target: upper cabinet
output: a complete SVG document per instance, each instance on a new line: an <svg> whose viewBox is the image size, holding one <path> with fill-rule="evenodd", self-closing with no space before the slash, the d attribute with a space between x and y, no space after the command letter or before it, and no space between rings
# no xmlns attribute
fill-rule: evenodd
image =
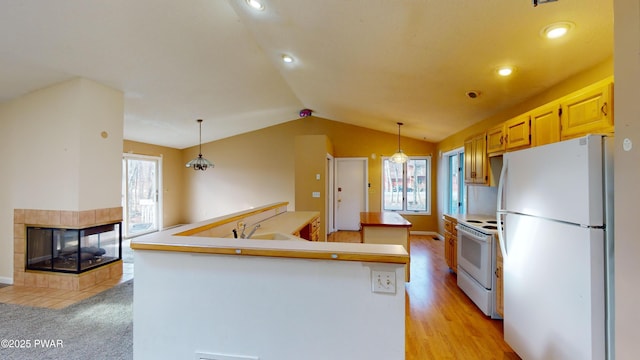
<svg viewBox="0 0 640 360"><path fill-rule="evenodd" d="M482 133L466 140L464 144L464 161L465 183L470 184L488 184L487 165L486 133Z"/></svg>
<svg viewBox="0 0 640 360"><path fill-rule="evenodd" d="M614 131L613 112L612 98L613 90L613 84L609 82L604 84L598 83L584 89L561 101L561 138L566 139L580 136L584 134L593 133L609 133Z"/></svg>
<svg viewBox="0 0 640 360"><path fill-rule="evenodd" d="M560 141L560 132L561 128L560 115L560 107L559 103L555 102L538 108L530 112L531 122L532 144L534 146L539 146Z"/></svg>
<svg viewBox="0 0 640 360"><path fill-rule="evenodd" d="M530 131L530 118L528 114L511 119L505 122L504 126L505 130L505 136L506 150L514 150L530 146L531 142Z"/></svg>
<svg viewBox="0 0 640 360"><path fill-rule="evenodd" d="M487 131L487 152L488 156L493 156L500 155L507 150L515 150L531 146L531 122L529 114L526 114L509 120L500 125L492 128Z"/></svg>
<svg viewBox="0 0 640 360"><path fill-rule="evenodd" d="M488 156L493 156L503 154L506 148L505 145L505 124L500 124L500 125L490 129L487 132L487 138L486 142Z"/></svg>

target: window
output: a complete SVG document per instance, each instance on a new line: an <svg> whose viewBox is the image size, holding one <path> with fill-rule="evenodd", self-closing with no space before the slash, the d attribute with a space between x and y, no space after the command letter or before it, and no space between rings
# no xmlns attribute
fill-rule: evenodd
<svg viewBox="0 0 640 360"><path fill-rule="evenodd" d="M157 231L162 227L160 215L161 211L161 198L158 189L160 189L161 170L162 158L158 157L147 156L131 154L123 154L123 190L122 201L124 220L124 234L125 238L133 237Z"/></svg>
<svg viewBox="0 0 640 360"><path fill-rule="evenodd" d="M410 157L406 163L402 164L398 164L391 161L387 158L383 158L382 205L382 211L395 211L422 214L430 214L430 175L431 161L430 157Z"/></svg>
<svg viewBox="0 0 640 360"><path fill-rule="evenodd" d="M455 150L444 155L445 161L447 161L447 184L448 188L446 192L446 198L445 202L447 206L446 212L450 214L462 214L466 213L466 201L464 181L464 153L462 147L461 149Z"/></svg>

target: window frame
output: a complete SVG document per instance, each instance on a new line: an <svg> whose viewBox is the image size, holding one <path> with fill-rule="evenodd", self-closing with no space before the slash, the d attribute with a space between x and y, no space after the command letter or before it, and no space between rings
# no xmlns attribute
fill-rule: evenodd
<svg viewBox="0 0 640 360"><path fill-rule="evenodd" d="M464 170L464 158L465 156L464 147L461 147L442 154L444 166L446 167L446 190L443 195L444 197L443 202L447 207L443 209L445 213L452 214L465 214L467 211L468 202L467 201L467 195ZM458 158L458 178L459 182L458 195L459 200L457 208L454 210L451 205L452 199L452 195L454 190L452 186L452 180L451 157L455 157L454 156Z"/></svg>
<svg viewBox="0 0 640 360"><path fill-rule="evenodd" d="M428 155L424 156L409 156L408 161L402 164L402 195L403 197L401 210L389 210L385 209L385 202L386 186L387 182L385 180L385 161L390 161L391 157L385 156L381 157L381 210L395 212L404 215L417 215L426 216L431 215L432 211L431 200L432 181L431 177L432 171L432 156ZM408 163L413 160L422 160L426 161L425 172L425 210L408 210L407 181L408 183L407 171Z"/></svg>

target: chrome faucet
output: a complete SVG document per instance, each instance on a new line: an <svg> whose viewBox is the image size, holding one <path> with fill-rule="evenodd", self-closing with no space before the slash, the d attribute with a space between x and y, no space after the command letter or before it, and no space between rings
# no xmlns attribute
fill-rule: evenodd
<svg viewBox="0 0 640 360"><path fill-rule="evenodd" d="M256 224L250 232L246 237L247 239L251 238L251 237L260 226L260 224Z"/></svg>

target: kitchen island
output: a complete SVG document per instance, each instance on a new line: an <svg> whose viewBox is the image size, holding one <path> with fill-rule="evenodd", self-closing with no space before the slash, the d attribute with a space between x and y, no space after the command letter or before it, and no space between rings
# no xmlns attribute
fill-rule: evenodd
<svg viewBox="0 0 640 360"><path fill-rule="evenodd" d="M199 352L201 357L250 359L254 357L278 359L323 359L334 358L402 359L405 353L405 304L403 283L398 280L390 293L372 292L372 271L381 271L395 279L404 279L404 266L408 261L408 254L401 245L340 243L305 241L296 237L286 240L274 240L269 236L259 239L235 239L231 237L211 237L206 235L219 231L227 236L230 231L218 227L237 226L239 221L250 225L261 224L254 235L285 234L292 236L296 226L278 228L277 224L292 224L299 213L286 211L276 204L232 214L134 239L131 246L135 251L134 334L134 359L161 359L192 358ZM370 347L371 339L386 339L381 346ZM305 223L311 214L302 214Z"/></svg>
<svg viewBox="0 0 640 360"><path fill-rule="evenodd" d="M362 242L368 244L391 244L402 245L410 255L409 230L412 224L399 214L395 212L360 212L360 218L361 234ZM405 269L406 282L410 282L410 267L408 262Z"/></svg>

